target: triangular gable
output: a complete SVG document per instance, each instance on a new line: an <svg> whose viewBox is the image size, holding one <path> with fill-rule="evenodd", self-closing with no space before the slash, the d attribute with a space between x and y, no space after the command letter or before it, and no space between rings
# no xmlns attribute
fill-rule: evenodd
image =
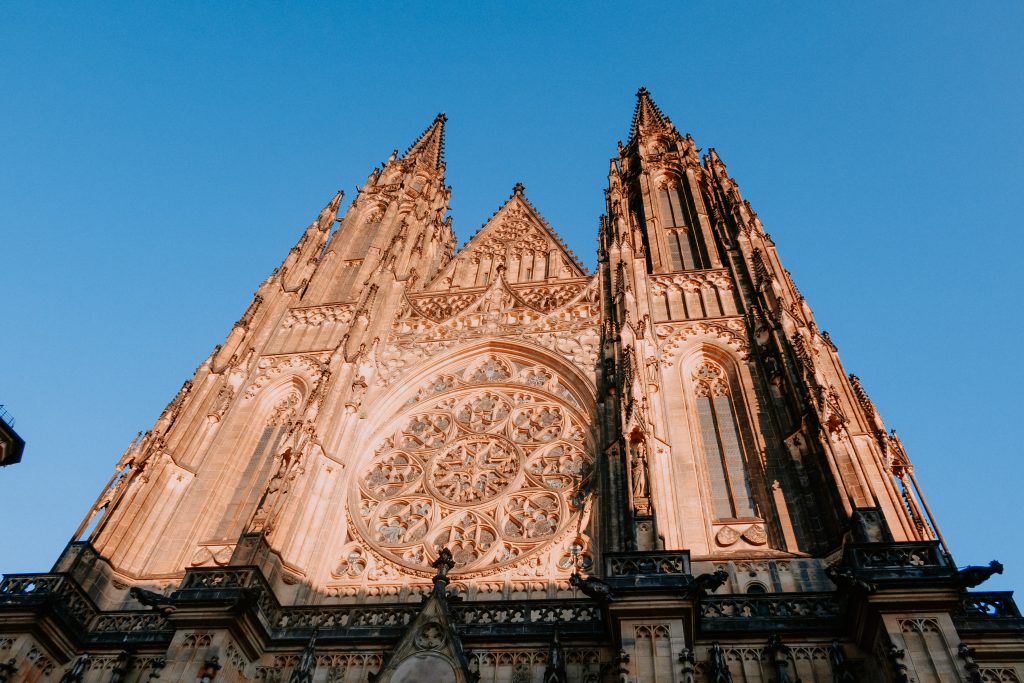
<svg viewBox="0 0 1024 683"><path fill-rule="evenodd" d="M486 287L500 275L510 284L520 284L568 279L588 276L585 268L554 232L537 210L526 198L521 184L517 184L511 196L490 218L425 288L429 291L447 291L454 288Z"/></svg>
<svg viewBox="0 0 1024 683"><path fill-rule="evenodd" d="M393 649L379 671L369 677L370 683L469 683L473 680L460 639L449 617L447 586L449 582L447 574L455 565L451 553L447 548L443 548L433 565L438 571L433 580L434 588L423 604L420 612L407 628L405 633Z"/></svg>

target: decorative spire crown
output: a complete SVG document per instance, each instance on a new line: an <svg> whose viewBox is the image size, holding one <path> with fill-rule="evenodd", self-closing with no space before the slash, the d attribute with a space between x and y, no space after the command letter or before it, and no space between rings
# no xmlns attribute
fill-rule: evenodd
<svg viewBox="0 0 1024 683"><path fill-rule="evenodd" d="M444 126L447 119L445 113L439 113L434 120L405 153L402 158L407 159L419 158L435 169L439 169L444 161L444 137L445 133Z"/></svg>
<svg viewBox="0 0 1024 683"><path fill-rule="evenodd" d="M666 130L674 128L671 120L663 114L659 107L655 104L648 90L642 86L637 92L637 102L629 136L630 141L635 139L642 129L646 131L654 129Z"/></svg>

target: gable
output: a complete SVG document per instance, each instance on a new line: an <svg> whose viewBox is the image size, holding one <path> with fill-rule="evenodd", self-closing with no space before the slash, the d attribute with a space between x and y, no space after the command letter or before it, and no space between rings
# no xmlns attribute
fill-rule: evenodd
<svg viewBox="0 0 1024 683"><path fill-rule="evenodd" d="M513 194L426 287L427 291L447 291L454 288L467 288L487 286L501 276L508 284L540 283L588 276L586 270L524 196L522 185L517 184Z"/></svg>

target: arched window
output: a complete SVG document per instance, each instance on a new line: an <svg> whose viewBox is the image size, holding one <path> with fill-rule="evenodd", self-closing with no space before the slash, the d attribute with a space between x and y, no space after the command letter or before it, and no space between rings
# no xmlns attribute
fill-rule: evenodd
<svg viewBox="0 0 1024 683"><path fill-rule="evenodd" d="M262 492L261 486L269 479L274 460L296 412L300 408L303 397L298 387L292 387L274 406L266 420L254 449L249 457L232 493L231 500L217 528L216 533L218 537L230 537L238 532L238 524L246 522L244 516L251 515Z"/></svg>
<svg viewBox="0 0 1024 683"><path fill-rule="evenodd" d="M713 507L716 518L720 519L755 516L750 485L745 463L735 411L726 374L720 366L708 360L699 365L693 375L695 398L701 438L711 489Z"/></svg>
<svg viewBox="0 0 1024 683"><path fill-rule="evenodd" d="M701 250L697 240L696 232L698 228L695 221L688 220L686 199L683 195L683 190L674 179L663 183L658 191L661 222L666 229L666 236L673 270L696 269L706 267L701 256Z"/></svg>

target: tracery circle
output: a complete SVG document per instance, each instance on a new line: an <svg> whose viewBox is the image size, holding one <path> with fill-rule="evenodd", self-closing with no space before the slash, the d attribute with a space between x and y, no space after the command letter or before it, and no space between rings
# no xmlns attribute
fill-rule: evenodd
<svg viewBox="0 0 1024 683"><path fill-rule="evenodd" d="M355 475L356 489L349 502L355 537L382 559L426 575L442 546L452 551L456 573L495 572L539 554L572 533L580 512L580 493L594 465L586 444L586 419L562 397L528 382L537 368L519 369L501 358L469 368L450 389L412 409L379 444L372 459ZM477 387L478 374L493 367L501 369L500 379L485 378L489 386ZM496 386L497 381L518 387Z"/></svg>
<svg viewBox="0 0 1024 683"><path fill-rule="evenodd" d="M490 501L508 489L520 471L522 455L509 441L495 435L463 437L450 444L432 459L425 479L430 492L443 501L458 505L468 505Z"/></svg>

